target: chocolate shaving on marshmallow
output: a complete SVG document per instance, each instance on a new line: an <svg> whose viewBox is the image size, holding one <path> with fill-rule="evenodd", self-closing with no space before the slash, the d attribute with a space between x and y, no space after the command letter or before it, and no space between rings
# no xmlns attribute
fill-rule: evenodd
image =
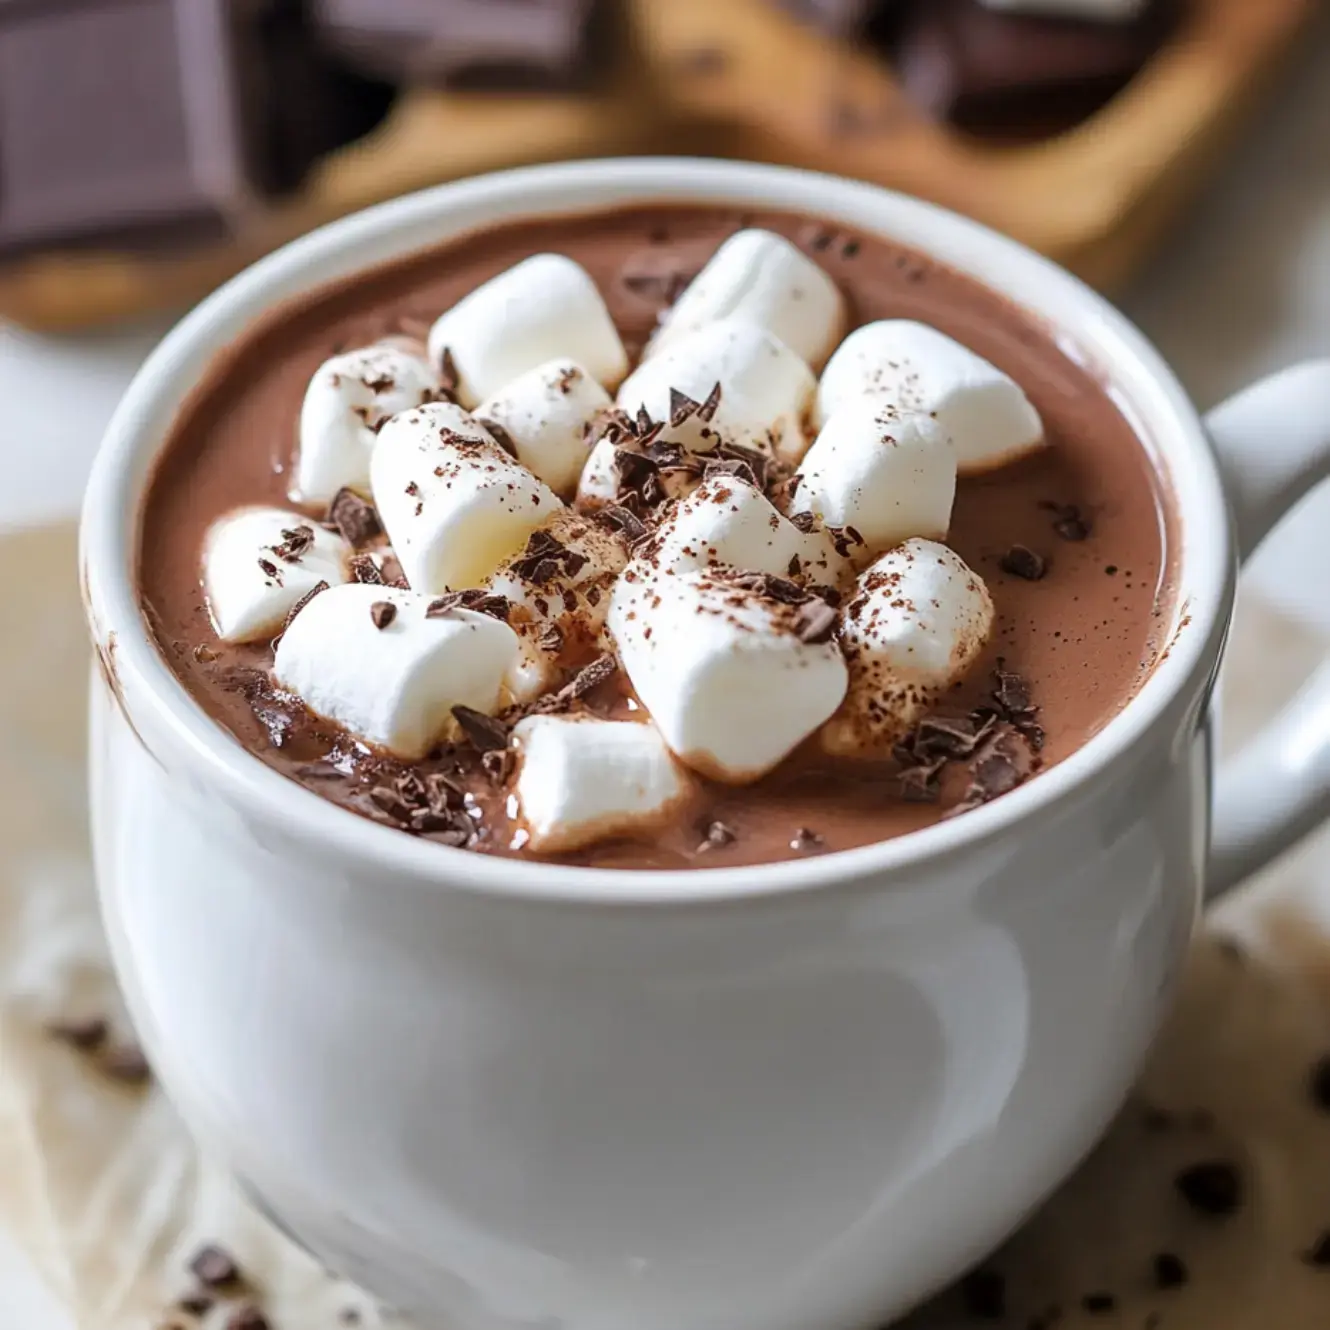
<svg viewBox="0 0 1330 1330"><path fill-rule="evenodd" d="M827 751L844 757L879 758L890 756L893 749L951 685L963 679L978 658L992 633L994 610L985 583L946 545L914 538L883 555L860 577L857 592L840 610L839 639L850 673L845 705L822 731L821 741Z"/></svg>
<svg viewBox="0 0 1330 1330"><path fill-rule="evenodd" d="M614 588L607 625L633 689L674 753L689 766L721 782L748 783L769 772L838 708L847 688L847 667L835 642L808 643L800 637L800 606L774 594L760 575L734 573L721 569L657 575L646 560L633 562Z"/></svg>
<svg viewBox="0 0 1330 1330"><path fill-rule="evenodd" d="M844 299L832 278L785 238L765 230L751 229L738 232L723 243L703 269L666 312L646 351L648 358L708 324L725 319L743 320L769 331L811 366L821 366L843 334L846 313Z"/></svg>
<svg viewBox="0 0 1330 1330"><path fill-rule="evenodd" d="M865 325L851 334L835 352L822 375L817 396L817 419L824 426L854 398L881 397L899 413L931 414L954 443L960 476L978 474L1008 464L1044 445L1045 437L1041 418L1017 382L972 351L932 327L908 320L886 320Z"/></svg>
<svg viewBox="0 0 1330 1330"><path fill-rule="evenodd" d="M492 616L461 610L445 615L429 615L431 597L418 592L347 583L319 594L288 627L277 648L272 675L277 686L299 697L312 713L336 722L361 740L409 761L422 758L456 727L452 709L462 705L489 715L506 703L504 683L518 653L518 638L508 626ZM379 606L393 608L390 618Z"/></svg>
<svg viewBox="0 0 1330 1330"><path fill-rule="evenodd" d="M472 408L532 370L558 358L570 358L606 389L615 389L627 371L627 357L617 331L591 276L573 260L557 254L538 254L516 265L470 293L437 320L428 334L431 361L440 365L448 352L456 382L453 390L460 405Z"/></svg>
<svg viewBox="0 0 1330 1330"><path fill-rule="evenodd" d="M265 507L241 508L215 521L204 542L202 579L209 612L218 636L226 641L240 643L260 640L278 633L293 608L320 583L335 585L346 581L349 550L336 535L311 525L304 516L294 511Z"/></svg>
<svg viewBox="0 0 1330 1330"><path fill-rule="evenodd" d="M328 503L344 486L368 494L370 479L370 458L382 424L394 414L431 400L438 388L438 378L425 359L396 345L380 344L335 355L320 366L308 384L300 415L299 442L292 487L292 499L306 503Z"/></svg>
<svg viewBox="0 0 1330 1330"><path fill-rule="evenodd" d="M411 588L432 594L478 586L524 543L531 533L564 505L547 486L507 453L463 409L448 403L435 403L396 416L382 429L372 461L371 473L377 510Z"/></svg>
<svg viewBox="0 0 1330 1330"><path fill-rule="evenodd" d="M611 837L654 832L679 813L693 791L690 779L680 768L654 725L640 722L605 720L588 716L533 715L519 722L512 733L520 764L514 788L520 823L530 847L538 852L568 852Z"/></svg>

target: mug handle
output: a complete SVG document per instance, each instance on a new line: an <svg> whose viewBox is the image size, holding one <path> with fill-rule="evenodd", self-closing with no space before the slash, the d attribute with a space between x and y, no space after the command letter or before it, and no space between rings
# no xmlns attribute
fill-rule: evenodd
<svg viewBox="0 0 1330 1330"><path fill-rule="evenodd" d="M1219 768L1216 786L1206 898L1211 901L1239 884L1317 827L1330 813L1330 664L1328 660L1293 700L1262 731ZM1213 410L1205 422L1218 458L1232 510L1238 558L1244 562L1303 496L1330 474L1330 359L1299 365L1259 382ZM1330 569L1316 569L1307 574L1330 579Z"/></svg>

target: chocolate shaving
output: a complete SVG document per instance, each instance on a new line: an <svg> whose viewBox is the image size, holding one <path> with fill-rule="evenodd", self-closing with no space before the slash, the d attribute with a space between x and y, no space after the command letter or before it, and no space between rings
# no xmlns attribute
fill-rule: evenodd
<svg viewBox="0 0 1330 1330"><path fill-rule="evenodd" d="M586 556L562 544L547 531L537 530L531 535L521 557L511 563L512 573L536 586L543 586L562 572L568 578L575 577L588 563Z"/></svg>
<svg viewBox="0 0 1330 1330"><path fill-rule="evenodd" d="M89 1017L75 1020L54 1022L47 1027L48 1034L53 1038L83 1052L93 1052L104 1046L109 1034L109 1025L104 1017Z"/></svg>
<svg viewBox="0 0 1330 1330"><path fill-rule="evenodd" d="M769 574L753 572L741 572L732 574L716 573L718 577L732 585L751 591L764 598L792 606L801 606L810 601L809 593L792 581Z"/></svg>
<svg viewBox="0 0 1330 1330"><path fill-rule="evenodd" d="M853 549L857 546L863 546L865 542L861 534L852 526L847 526L842 527L828 526L826 530L832 541L837 554L842 557L848 557Z"/></svg>
<svg viewBox="0 0 1330 1330"><path fill-rule="evenodd" d="M697 847L697 853L704 853L727 847L737 841L737 834L730 826L719 820L712 820L703 825L703 838Z"/></svg>
<svg viewBox="0 0 1330 1330"><path fill-rule="evenodd" d="M476 417L476 423L486 430L500 447L511 457L516 459L518 455L517 446L505 427L490 418Z"/></svg>
<svg viewBox="0 0 1330 1330"><path fill-rule="evenodd" d="M506 748L509 740L509 728L503 721L463 705L452 707L452 714L464 734L474 748L483 753Z"/></svg>
<svg viewBox="0 0 1330 1330"><path fill-rule="evenodd" d="M678 428L699 412L702 404L693 399L675 388L671 388L669 392L669 424L671 428Z"/></svg>
<svg viewBox="0 0 1330 1330"><path fill-rule="evenodd" d="M630 546L648 534L648 528L639 518L627 508L613 504L600 509L596 516L604 523L624 536Z"/></svg>
<svg viewBox="0 0 1330 1330"><path fill-rule="evenodd" d="M207 1244L199 1249L189 1261L188 1268L203 1287L210 1289L223 1289L241 1282L240 1268L232 1256L217 1244Z"/></svg>
<svg viewBox="0 0 1330 1330"><path fill-rule="evenodd" d="M512 773L516 758L515 752L510 748L490 750L482 754L481 761L482 769L493 783L500 786L506 783Z"/></svg>
<svg viewBox="0 0 1330 1330"><path fill-rule="evenodd" d="M718 380L714 387L697 412L697 417L705 423L710 423L716 414L722 398L722 385Z"/></svg>
<svg viewBox="0 0 1330 1330"><path fill-rule="evenodd" d="M914 803L936 802L940 795L939 777L946 764L945 760L940 760L928 765L918 765L906 767L897 777L900 796L904 801Z"/></svg>
<svg viewBox="0 0 1330 1330"><path fill-rule="evenodd" d="M372 556L365 554L353 555L350 561L349 566L353 581L363 584L378 585L383 585L384 579L380 568Z"/></svg>
<svg viewBox="0 0 1330 1330"><path fill-rule="evenodd" d="M560 692L570 700L579 700L585 697L593 690L613 677L619 668L617 660L611 655L606 654L598 658L581 669L578 673Z"/></svg>
<svg viewBox="0 0 1330 1330"><path fill-rule="evenodd" d="M1034 709L1031 704L1028 686L1020 676L999 667L993 671L994 686L990 694L1003 717L1008 719L1026 715Z"/></svg>
<svg viewBox="0 0 1330 1330"><path fill-rule="evenodd" d="M375 628L381 631L390 626L397 616L397 606L391 601L377 601L371 604L370 611L371 618Z"/></svg>
<svg viewBox="0 0 1330 1330"><path fill-rule="evenodd" d="M342 488L334 497L329 506L327 520L352 547L358 547L379 535L382 529L377 513L373 506L349 488Z"/></svg>
<svg viewBox="0 0 1330 1330"><path fill-rule="evenodd" d="M1041 555L1025 546L1017 544L1011 546L1000 560L1000 566L1003 571L1028 581L1038 581L1044 577L1047 569L1047 561Z"/></svg>
<svg viewBox="0 0 1330 1330"><path fill-rule="evenodd" d="M556 654L562 650L564 643L564 635L562 629L556 624L550 624L542 631L537 640L537 644L540 649L551 654Z"/></svg>
<svg viewBox="0 0 1330 1330"><path fill-rule="evenodd" d="M824 846L824 839L816 832L806 827L801 827L796 832L790 843L790 848L799 852L811 852Z"/></svg>
<svg viewBox="0 0 1330 1330"><path fill-rule="evenodd" d="M744 481L760 492L763 488L750 465L746 462L738 459L724 458L706 461L703 474L706 481L722 477Z"/></svg>
<svg viewBox="0 0 1330 1330"><path fill-rule="evenodd" d="M815 645L830 642L834 635L837 619L836 611L822 599L813 599L807 601L800 606L795 622L795 632L799 640L806 644Z"/></svg>
<svg viewBox="0 0 1330 1330"><path fill-rule="evenodd" d="M294 528L281 530L282 542L272 547L273 553L280 559L289 563L298 563L300 559L311 547L314 541L314 533L313 528L303 524Z"/></svg>
<svg viewBox="0 0 1330 1330"><path fill-rule="evenodd" d="M291 607L284 621L281 632L284 634L299 614L316 596L329 589L329 583L325 580L321 580L300 597Z"/></svg>
<svg viewBox="0 0 1330 1330"><path fill-rule="evenodd" d="M790 515L789 520L796 528L805 534L811 533L814 528L816 520L815 515L811 512L801 512Z"/></svg>
<svg viewBox="0 0 1330 1330"><path fill-rule="evenodd" d="M460 378L451 349L446 346L441 353L438 395L438 400L456 404Z"/></svg>
<svg viewBox="0 0 1330 1330"><path fill-rule="evenodd" d="M633 437L633 422L621 408L611 407L603 409L595 414L584 432L584 441L588 449L594 448L601 441L607 439L613 443L618 444Z"/></svg>
<svg viewBox="0 0 1330 1330"><path fill-rule="evenodd" d="M382 785L370 789L368 796L370 802L380 811L396 822L405 823L409 821L412 810L411 805L395 787Z"/></svg>
<svg viewBox="0 0 1330 1330"><path fill-rule="evenodd" d="M489 615L506 623L511 611L511 603L506 597L496 593L489 593L478 587L466 590L446 593L432 601L426 610L425 618L438 618L460 608Z"/></svg>
<svg viewBox="0 0 1330 1330"><path fill-rule="evenodd" d="M279 575L277 566L270 560L260 557L257 564L267 577L276 579Z"/></svg>

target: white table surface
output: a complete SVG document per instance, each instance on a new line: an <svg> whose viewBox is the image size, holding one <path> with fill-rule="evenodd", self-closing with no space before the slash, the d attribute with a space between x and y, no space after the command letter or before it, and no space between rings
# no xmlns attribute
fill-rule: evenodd
<svg viewBox="0 0 1330 1330"><path fill-rule="evenodd" d="M1159 344L1202 406L1209 406L1256 376L1309 356L1330 356L1330 13L1316 35L1305 43L1265 112L1260 115L1220 181L1206 192L1188 222L1122 299L1124 307ZM85 336L49 338L0 325L0 399L6 403L0 443L10 468L0 492L0 528L42 523L76 514L88 468L102 431L123 388L170 319ZM1260 593L1330 632L1330 598L1323 590L1330 565L1330 497L1330 492L1312 497L1286 533L1259 558L1255 573ZM13 1240L0 1232L0 1302L10 1323L34 1330L69 1330L69 1322L24 1267Z"/></svg>

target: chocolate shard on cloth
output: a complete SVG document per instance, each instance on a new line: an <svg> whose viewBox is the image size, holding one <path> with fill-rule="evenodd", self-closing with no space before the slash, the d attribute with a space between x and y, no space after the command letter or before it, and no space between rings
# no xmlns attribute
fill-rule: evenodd
<svg viewBox="0 0 1330 1330"><path fill-rule="evenodd" d="M358 67L394 80L493 89L520 87L566 87L580 82L596 45L598 0L314 0L313 19L323 37Z"/></svg>

